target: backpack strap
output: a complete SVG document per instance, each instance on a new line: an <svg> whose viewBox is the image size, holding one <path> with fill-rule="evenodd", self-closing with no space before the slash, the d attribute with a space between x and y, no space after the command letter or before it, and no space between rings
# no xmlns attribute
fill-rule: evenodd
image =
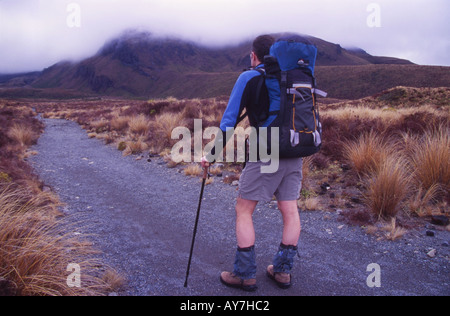
<svg viewBox="0 0 450 316"><path fill-rule="evenodd" d="M244 114L240 116L236 122L236 126L240 124L238 123L241 123L248 115L247 111L245 114L244 112Z"/></svg>
<svg viewBox="0 0 450 316"><path fill-rule="evenodd" d="M259 72L260 74L260 78L258 82L255 99L254 106L258 105L260 100L260 97L265 80L265 72L264 68L255 68L257 69L252 69ZM245 113L239 117L236 123L236 126L240 123L247 117L249 116L249 114L246 110L246 113ZM254 118L257 122L260 120L258 120L255 115Z"/></svg>
<svg viewBox="0 0 450 316"><path fill-rule="evenodd" d="M326 98L328 94L328 93L319 89L315 88L311 90L313 91L312 92L316 94Z"/></svg>
<svg viewBox="0 0 450 316"><path fill-rule="evenodd" d="M285 106L282 105L287 104L287 95L288 97L287 90L287 72L285 71L281 71L280 89L281 93L280 100L281 107L280 108L280 113L279 113L281 118L284 119L285 111Z"/></svg>
<svg viewBox="0 0 450 316"><path fill-rule="evenodd" d="M265 74L265 69L261 68L254 69L259 72L261 76L260 77L257 88L256 92L256 96L254 105L258 105L259 104L262 88L265 81L266 73Z"/></svg>

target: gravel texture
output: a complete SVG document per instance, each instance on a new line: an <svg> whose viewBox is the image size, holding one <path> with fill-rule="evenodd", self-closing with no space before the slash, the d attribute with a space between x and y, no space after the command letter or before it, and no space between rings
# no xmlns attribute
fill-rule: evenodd
<svg viewBox="0 0 450 316"><path fill-rule="evenodd" d="M117 294L126 295L236 296L249 294L222 286L219 281L220 271L232 269L236 245L234 232L236 187L225 184L218 178L206 187L188 288L183 287L201 184L200 179L183 176L178 168L168 169L160 158L136 160L136 157L123 157L120 152L96 139L89 139L86 133L75 122L45 119L46 130L34 148L39 154L29 159L41 178L66 204L63 210L68 220L76 224L75 233L85 234L102 253L102 260L127 278L127 285ZM431 224L412 231L398 241L378 240L373 236L366 234L362 228L347 225L337 212L301 212L303 230L299 247L299 253L293 273L293 288L281 291L265 276L265 269L271 262L281 240L282 226L281 217L274 203L259 204L254 217L257 236L258 289L253 295L259 296L298 295L450 295L449 252L450 233ZM373 271L366 268L374 262L381 267L381 287L370 288L365 281ZM436 248L436 256L432 259L426 254ZM434 237L426 236L426 231L435 231Z"/></svg>

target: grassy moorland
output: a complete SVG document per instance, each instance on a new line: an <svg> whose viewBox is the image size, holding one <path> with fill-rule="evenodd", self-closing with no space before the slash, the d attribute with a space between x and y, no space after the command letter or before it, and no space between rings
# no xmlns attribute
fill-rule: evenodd
<svg viewBox="0 0 450 316"><path fill-rule="evenodd" d="M28 149L38 138L44 126L34 118L33 107L45 117L74 120L84 127L90 136L98 138L122 151L124 155L137 155L138 159L147 154L162 156L168 167L182 169L187 176L198 176L202 169L196 164L177 164L170 158L171 149L176 141L171 138L172 129L179 126L188 127L192 132L194 119L203 119L203 127L218 126L228 98L220 98L179 100L174 98L145 101L97 98L88 100L46 101L0 101L0 249L0 294L15 295L97 295L110 291L120 278L111 270L100 268L89 241L69 233L61 222L62 214L58 211L59 201L52 193L45 189L26 162L27 156L35 154ZM304 210L340 210L348 222L366 227L367 232L386 239L395 240L433 215L449 216L450 186L450 88L415 88L397 87L368 98L357 100L330 102L320 105L324 134L324 144L320 153L305 160L303 187L299 207ZM226 164L212 167L212 175L226 174L222 181L229 183L239 178L242 166L238 164ZM81 264L84 284L83 288L69 288L66 283L68 263Z"/></svg>
<svg viewBox="0 0 450 316"><path fill-rule="evenodd" d="M324 160L324 166L331 160L339 162L343 172L335 174L343 184L341 194L350 196L350 201L361 203L361 209L350 214L356 221L361 220L367 224L373 223L379 219L389 220L394 226L387 234L391 239L404 232L399 228L395 228L395 218L405 222L412 218L439 215L449 216L448 207L450 200L450 88L415 88L397 87L372 97L359 100L328 105L322 112L325 129L324 138L327 142L325 148L318 156L313 158L313 162Z"/></svg>
<svg viewBox="0 0 450 316"><path fill-rule="evenodd" d="M26 161L27 157L37 153L29 150L30 146L36 143L43 129L43 124L36 119L31 107L15 102L0 101L0 254L0 296L38 296L47 295L51 296L70 295L100 295L112 290L111 286L118 277L113 270L106 269L96 257L89 241L71 233L59 208L61 204L56 196L42 184ZM73 263L79 264L82 274L82 288L67 286L67 279L70 273L68 266Z"/></svg>
<svg viewBox="0 0 450 316"><path fill-rule="evenodd" d="M394 230L390 229L388 235L392 235L406 219L435 215L448 215L450 180L450 106L450 88L418 88L396 87L370 97L357 100L335 102L320 106L324 129L324 144L321 153L305 160L303 197L299 204L302 209L349 209L348 217L369 226L385 219L391 224L391 220L397 218ZM179 126L186 126L193 132L193 119L203 119L203 127L218 126L227 102L226 98L180 100L173 98L146 101L108 100L53 102L42 102L35 105L39 112L43 112L45 117L75 120L87 130L90 136L99 138L121 150L126 155L147 153L163 156L169 167L176 167L170 156L170 150L176 141L171 139L172 130ZM213 173L220 173L226 167L235 173L229 182L238 179L241 167L238 163L213 169ZM186 175L196 175L202 173L198 166L180 164L178 168L183 168ZM326 189L328 183L332 190Z"/></svg>

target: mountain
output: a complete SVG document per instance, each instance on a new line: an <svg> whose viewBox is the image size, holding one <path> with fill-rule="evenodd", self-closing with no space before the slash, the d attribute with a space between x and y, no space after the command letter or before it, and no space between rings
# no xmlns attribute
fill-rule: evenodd
<svg viewBox="0 0 450 316"><path fill-rule="evenodd" d="M40 76L41 72L37 71L37 72L22 73L16 74L0 74L0 85L7 86L16 87L25 86L30 84L33 82Z"/></svg>
<svg viewBox="0 0 450 316"><path fill-rule="evenodd" d="M367 52L360 48L356 48L352 47L354 48L347 48L346 50L354 56L366 60L368 63L373 64L395 64L399 65L404 64L414 64L408 60L396 58L391 57L387 57L373 56L367 53Z"/></svg>
<svg viewBox="0 0 450 316"><path fill-rule="evenodd" d="M344 99L358 99L373 95L392 88L400 86L419 88L427 88L450 87L450 67L413 65L393 64L368 64L370 65L352 66L338 66L318 67L316 71L316 77L319 86L329 93L329 98Z"/></svg>
<svg viewBox="0 0 450 316"><path fill-rule="evenodd" d="M201 77L218 74L220 78L234 75L249 65L249 49L244 45L222 49L214 49L200 46L195 43L167 38L159 38L147 33L127 32L120 37L105 44L96 55L78 63L62 62L45 69L37 80L31 85L35 88L61 88L117 96L158 96L173 88L183 86L194 77Z"/></svg>
<svg viewBox="0 0 450 316"><path fill-rule="evenodd" d="M140 98L157 98L171 96L180 98L209 97L229 94L236 79L242 70L250 66L250 57L251 41L247 41L235 46L212 48L199 45L195 43L174 38L161 38L146 32L126 31L121 36L106 43L96 55L79 62L60 62L44 70L27 81L29 92L33 95L47 95L56 90L59 96L63 91L68 91L68 95L98 95ZM308 37L318 47L317 76L319 81L324 83L321 87L329 90L330 96L342 98L357 98L381 91L379 85L386 85L390 88L397 85L404 85L402 80L385 80L393 72L391 66L402 67L401 75L403 79L410 78L412 73L416 77L420 77L419 84L426 84L424 69L408 61L394 58L372 56L361 49L345 49L338 45L313 37ZM355 94L359 80L368 80L368 86ZM449 85L450 79L444 75L444 85ZM1 85L10 87L11 79ZM287 34L276 34L280 37Z"/></svg>

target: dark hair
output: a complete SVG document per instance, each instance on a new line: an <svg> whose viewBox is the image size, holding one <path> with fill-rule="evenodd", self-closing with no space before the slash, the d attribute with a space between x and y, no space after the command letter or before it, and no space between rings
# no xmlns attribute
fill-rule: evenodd
<svg viewBox="0 0 450 316"><path fill-rule="evenodd" d="M275 38L269 35L263 35L258 37L254 40L252 49L253 51L256 55L259 60L259 61L263 62L266 55L269 55L271 46L275 43Z"/></svg>

